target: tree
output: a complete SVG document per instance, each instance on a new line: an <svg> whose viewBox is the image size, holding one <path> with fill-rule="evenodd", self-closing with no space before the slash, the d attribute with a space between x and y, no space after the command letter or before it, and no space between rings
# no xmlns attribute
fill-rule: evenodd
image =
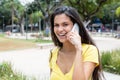
<svg viewBox="0 0 120 80"><path fill-rule="evenodd" d="M85 26L89 23L91 18L94 16L95 16L95 14L99 11L103 4L104 3L108 0L65 0L69 3L67 4L70 5L76 8L82 17L84 22L85 22L86 25Z"/></svg>
<svg viewBox="0 0 120 80"><path fill-rule="evenodd" d="M30 17L29 18L29 22L31 25L31 32L32 32L33 26L35 26L36 22L37 23L41 20L39 19L43 17L41 12L39 11L37 11L29 15ZM33 25L32 24L34 24L35 25Z"/></svg>
<svg viewBox="0 0 120 80"><path fill-rule="evenodd" d="M24 13L24 8L19 1L20 0L1 0L1 6L0 7L1 15L4 15L5 17L5 21L6 23L4 24L9 25L13 25L14 23L19 24L21 24L21 18L24 18L22 17ZM22 28L22 27L21 26L21 28Z"/></svg>
<svg viewBox="0 0 120 80"><path fill-rule="evenodd" d="M104 15L101 15L104 13L102 11L102 14L101 13L101 12L100 12L105 4L109 4L114 2L118 2L120 0L65 0L66 4L72 6L76 8L82 17L84 22L85 22L86 25L84 26L87 26L87 23L88 25L91 19L92 18L97 15L102 16Z"/></svg>
<svg viewBox="0 0 120 80"><path fill-rule="evenodd" d="M43 17L42 18L43 21L45 25L45 27L50 25L49 22L49 18L52 11L53 10L58 6L62 4L61 3L65 0L34 0L34 2L32 2L32 3L28 5L28 13L31 14L33 12L37 11L41 11ZM57 2L58 1L60 2ZM31 9L31 10L30 11L30 9Z"/></svg>
<svg viewBox="0 0 120 80"><path fill-rule="evenodd" d="M110 4L105 4L102 8L100 12L103 12L103 16L100 18L102 18L102 22L105 24L112 23L112 18L114 17L115 20L117 18L115 14L115 10L119 7L120 3L120 2L118 2L115 0L115 1L108 3Z"/></svg>
<svg viewBox="0 0 120 80"><path fill-rule="evenodd" d="M117 17L120 17L120 7L119 7L116 9L116 13Z"/></svg>

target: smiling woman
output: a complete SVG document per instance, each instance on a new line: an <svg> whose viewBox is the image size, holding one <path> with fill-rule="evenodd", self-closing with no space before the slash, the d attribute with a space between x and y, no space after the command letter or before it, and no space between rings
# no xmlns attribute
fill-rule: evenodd
<svg viewBox="0 0 120 80"><path fill-rule="evenodd" d="M75 8L68 6L61 6L57 8L56 8L54 12L51 15L50 21L51 25L51 36L53 41L55 45L55 49L54 47L51 51L49 62L50 68L50 80L102 80L101 76L102 74L101 68L99 51L96 45L89 34L88 33L85 27L79 14ZM78 25L79 32L75 32L78 30L71 30L75 28L73 27L75 24L79 24Z"/></svg>

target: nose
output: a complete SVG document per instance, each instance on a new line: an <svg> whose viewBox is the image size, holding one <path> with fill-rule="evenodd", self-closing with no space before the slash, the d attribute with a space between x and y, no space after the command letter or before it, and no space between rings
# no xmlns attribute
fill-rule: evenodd
<svg viewBox="0 0 120 80"><path fill-rule="evenodd" d="M64 27L60 26L58 27L58 31L63 31L64 29Z"/></svg>

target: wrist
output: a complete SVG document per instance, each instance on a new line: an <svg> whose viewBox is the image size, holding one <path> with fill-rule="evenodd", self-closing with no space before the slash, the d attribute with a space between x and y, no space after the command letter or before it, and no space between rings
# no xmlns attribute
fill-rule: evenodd
<svg viewBox="0 0 120 80"><path fill-rule="evenodd" d="M82 50L82 48L81 44L79 45L77 45L75 46L76 50Z"/></svg>
<svg viewBox="0 0 120 80"><path fill-rule="evenodd" d="M76 50L77 52L81 52L82 54L82 47L77 47Z"/></svg>

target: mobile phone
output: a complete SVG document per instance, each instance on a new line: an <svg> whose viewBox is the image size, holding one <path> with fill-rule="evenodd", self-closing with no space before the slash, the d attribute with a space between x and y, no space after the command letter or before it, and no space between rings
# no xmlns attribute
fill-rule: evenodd
<svg viewBox="0 0 120 80"><path fill-rule="evenodd" d="M79 25L76 23L75 23L71 31L73 32L76 31L79 33Z"/></svg>

